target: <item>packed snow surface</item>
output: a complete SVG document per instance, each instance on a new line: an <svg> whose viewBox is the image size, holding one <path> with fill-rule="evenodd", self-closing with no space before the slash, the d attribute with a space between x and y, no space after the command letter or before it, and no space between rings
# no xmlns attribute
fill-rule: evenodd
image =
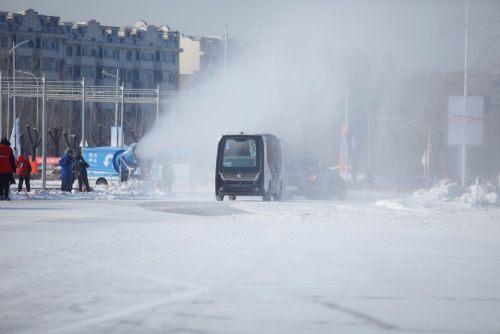
<svg viewBox="0 0 500 334"><path fill-rule="evenodd" d="M20 193L12 202L0 202L0 333L435 333L500 333L500 210L496 207L473 207L459 203L419 206L411 202L367 193L352 195L345 201L313 201L263 202L257 199L217 202L208 197L191 198L186 195L153 194L144 200L125 200L135 194L122 189L116 193L58 194L56 190L32 195L35 200L28 201Z"/></svg>

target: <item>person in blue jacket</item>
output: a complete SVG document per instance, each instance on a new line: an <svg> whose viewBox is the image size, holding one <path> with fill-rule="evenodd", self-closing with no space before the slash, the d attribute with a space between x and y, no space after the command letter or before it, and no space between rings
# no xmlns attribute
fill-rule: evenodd
<svg viewBox="0 0 500 334"><path fill-rule="evenodd" d="M71 192L72 190L74 180L72 168L73 164L73 150L70 148L66 149L62 158L60 159L59 164L61 167L61 191Z"/></svg>

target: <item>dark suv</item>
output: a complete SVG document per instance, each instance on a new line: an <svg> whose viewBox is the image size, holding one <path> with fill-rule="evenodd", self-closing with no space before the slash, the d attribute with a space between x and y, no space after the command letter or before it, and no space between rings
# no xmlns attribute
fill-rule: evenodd
<svg viewBox="0 0 500 334"><path fill-rule="evenodd" d="M311 158L302 158L289 160L285 162L282 176L284 188L283 193L284 197L290 198L296 195L308 198L328 199L333 196L340 200L345 199L346 189L346 181L339 175L337 171L327 168L321 167L317 159Z"/></svg>

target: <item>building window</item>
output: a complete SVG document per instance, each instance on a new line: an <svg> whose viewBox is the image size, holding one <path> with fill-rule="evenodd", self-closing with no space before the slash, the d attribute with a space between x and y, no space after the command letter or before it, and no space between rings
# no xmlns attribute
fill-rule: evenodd
<svg viewBox="0 0 500 334"><path fill-rule="evenodd" d="M132 61L133 57L133 55L132 51L127 51L126 53L127 57L126 55L128 61Z"/></svg>
<svg viewBox="0 0 500 334"><path fill-rule="evenodd" d="M81 46L76 46L76 56L81 56Z"/></svg>
<svg viewBox="0 0 500 334"><path fill-rule="evenodd" d="M91 50L91 56L93 57L97 57L97 50L93 48Z"/></svg>
<svg viewBox="0 0 500 334"><path fill-rule="evenodd" d="M171 60L174 65L176 62L176 55L177 54L173 53L171 55Z"/></svg>
<svg viewBox="0 0 500 334"><path fill-rule="evenodd" d="M160 62L160 51L155 51L155 60L156 62Z"/></svg>
<svg viewBox="0 0 500 334"><path fill-rule="evenodd" d="M127 82L131 82L132 80L132 72L130 71L126 71L126 80Z"/></svg>
<svg viewBox="0 0 500 334"><path fill-rule="evenodd" d="M83 76L86 77L94 78L95 76L95 68L91 66L84 66L83 69Z"/></svg>
<svg viewBox="0 0 500 334"><path fill-rule="evenodd" d="M73 67L71 66L67 66L66 69L66 76L71 79L73 79Z"/></svg>
<svg viewBox="0 0 500 334"><path fill-rule="evenodd" d="M7 36L5 35L0 35L0 47L7 47Z"/></svg>
<svg viewBox="0 0 500 334"><path fill-rule="evenodd" d="M74 65L74 75L75 79L78 78L82 77L81 76L81 67L76 65L75 67Z"/></svg>
<svg viewBox="0 0 500 334"><path fill-rule="evenodd" d="M113 57L114 59L118 59L119 61L120 57L120 54L119 49L114 49L113 52Z"/></svg>
<svg viewBox="0 0 500 334"><path fill-rule="evenodd" d="M136 50L135 53L135 59L136 61L140 61L141 59L141 55L140 51Z"/></svg>
<svg viewBox="0 0 500 334"><path fill-rule="evenodd" d="M68 57L72 57L73 55L73 48L72 46L68 46L66 49L66 54Z"/></svg>
<svg viewBox="0 0 500 334"><path fill-rule="evenodd" d="M133 72L133 81L139 81L140 79L140 74L139 70L134 69Z"/></svg>

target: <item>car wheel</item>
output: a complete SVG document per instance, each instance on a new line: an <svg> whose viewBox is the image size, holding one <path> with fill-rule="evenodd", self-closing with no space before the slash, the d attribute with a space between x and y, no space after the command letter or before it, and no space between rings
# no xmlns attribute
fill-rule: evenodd
<svg viewBox="0 0 500 334"><path fill-rule="evenodd" d="M219 201L223 201L224 197L224 195L221 195L217 194L216 196L216 200Z"/></svg>

